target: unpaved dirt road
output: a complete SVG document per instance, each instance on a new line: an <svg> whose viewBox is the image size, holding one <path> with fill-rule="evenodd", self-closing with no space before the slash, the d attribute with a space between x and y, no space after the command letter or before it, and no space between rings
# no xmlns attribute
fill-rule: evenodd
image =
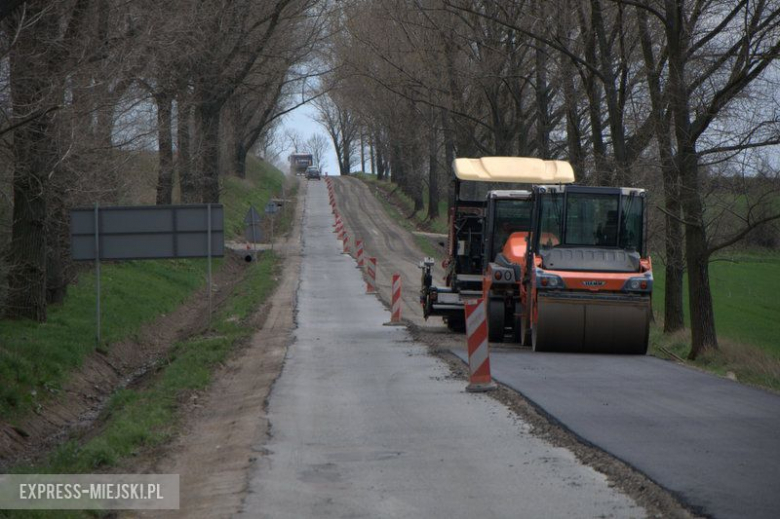
<svg viewBox="0 0 780 519"><path fill-rule="evenodd" d="M775 518L780 506L780 396L652 357L532 353L521 347L494 344L491 362L494 378L519 392L536 406L579 437L636 468L678 497L696 512L720 518ZM334 182L340 210L347 220L351 233L363 238L380 259L380 288L385 301L389 300L389 273L400 272L404 278L404 318L417 325L423 322L417 298L419 274L416 264L422 256L408 233L388 218L365 184L354 178L341 178ZM448 350L465 360L464 336L448 333L437 317L416 331L416 336L438 350ZM619 483L630 475L625 469L609 474ZM672 510L662 507L661 514L668 515ZM440 273L433 282L440 282Z"/></svg>
<svg viewBox="0 0 780 519"><path fill-rule="evenodd" d="M570 451L553 446L531 433L530 427L489 396L465 393L463 380L453 379L448 364L428 354L427 346L415 341L404 327L383 327L390 316L376 296L365 294L365 285L352 257L339 254L340 246L331 231L332 220L324 183L310 183L304 222L304 244L295 339L289 348L284 368L270 397L267 419L271 425L271 437L262 447L267 453L253 467L242 517L444 517L644 517L646 511L610 485L604 476L577 461ZM403 235L377 236L367 242L379 258L408 245ZM408 267L414 269L414 249L407 249Z"/></svg>
<svg viewBox="0 0 780 519"><path fill-rule="evenodd" d="M404 289L402 311L403 318L419 327L446 332L447 328L442 323L441 319L432 319L427 322L422 317L418 296L420 286L421 272L418 266L423 256L412 235L387 216L382 206L371 192L366 184L354 178L346 177L334 181L340 211L343 216L350 239L350 243L353 247L356 239L363 239L366 257L373 256L377 258L377 285L383 300L390 301L390 295L392 274L401 274ZM439 259L434 267L433 275L434 283L443 284L444 273ZM333 220L329 216L329 224Z"/></svg>

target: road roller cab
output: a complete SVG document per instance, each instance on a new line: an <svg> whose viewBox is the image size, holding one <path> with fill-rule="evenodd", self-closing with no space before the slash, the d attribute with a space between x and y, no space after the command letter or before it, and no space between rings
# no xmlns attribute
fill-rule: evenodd
<svg viewBox="0 0 780 519"><path fill-rule="evenodd" d="M526 330L530 328L532 346L535 351L566 351L643 354L647 351L653 280L651 262L647 252L646 192L641 189L625 188L541 185L533 187L534 219L524 270L525 289L523 315Z"/></svg>

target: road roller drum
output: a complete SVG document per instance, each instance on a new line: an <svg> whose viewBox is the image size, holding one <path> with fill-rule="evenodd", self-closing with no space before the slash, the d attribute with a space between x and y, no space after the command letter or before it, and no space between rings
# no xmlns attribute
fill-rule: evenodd
<svg viewBox="0 0 780 519"><path fill-rule="evenodd" d="M624 354L646 354L649 335L649 326L652 314L650 297L644 296L640 297L600 294L580 294L569 292L539 294L537 305L537 319L533 333L534 351L543 351Z"/></svg>

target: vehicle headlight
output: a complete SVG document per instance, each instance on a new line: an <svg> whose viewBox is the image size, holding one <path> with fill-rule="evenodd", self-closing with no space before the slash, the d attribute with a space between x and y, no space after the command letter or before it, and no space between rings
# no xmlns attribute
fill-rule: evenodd
<svg viewBox="0 0 780 519"><path fill-rule="evenodd" d="M639 277L634 277L630 278L624 283L623 287L623 291L627 291L648 293L652 292L653 281L652 274Z"/></svg>

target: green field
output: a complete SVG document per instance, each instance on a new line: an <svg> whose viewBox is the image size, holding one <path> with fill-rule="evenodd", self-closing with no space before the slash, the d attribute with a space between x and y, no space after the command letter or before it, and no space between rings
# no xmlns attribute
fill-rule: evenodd
<svg viewBox="0 0 780 519"><path fill-rule="evenodd" d="M21 320L0 320L0 418L13 422L25 413L35 409L48 398L59 391L71 372L80 366L87 355L95 351L95 278L90 266L86 265L77 282L70 287L64 304L49 307L49 320L42 324ZM132 336L145 324L179 306L198 288L205 284L206 260L177 260L173 261L138 261L104 264L102 268L103 342L101 349L109 349L113 343ZM244 216L251 202L260 210L272 196L279 196L284 176L275 168L255 160L249 160L247 179L225 179L222 202L225 206L227 237L242 233ZM216 260L213 268L219 268L222 261Z"/></svg>
<svg viewBox="0 0 780 519"><path fill-rule="evenodd" d="M721 256L710 264L710 282L713 295L716 326L718 336L738 343L754 345L780 358L780 296L780 252L757 252L728 256ZM664 283L664 274L663 265L657 262L654 271L654 309L657 316L663 317ZM690 323L687 293L686 289L684 305L686 313L686 323Z"/></svg>

